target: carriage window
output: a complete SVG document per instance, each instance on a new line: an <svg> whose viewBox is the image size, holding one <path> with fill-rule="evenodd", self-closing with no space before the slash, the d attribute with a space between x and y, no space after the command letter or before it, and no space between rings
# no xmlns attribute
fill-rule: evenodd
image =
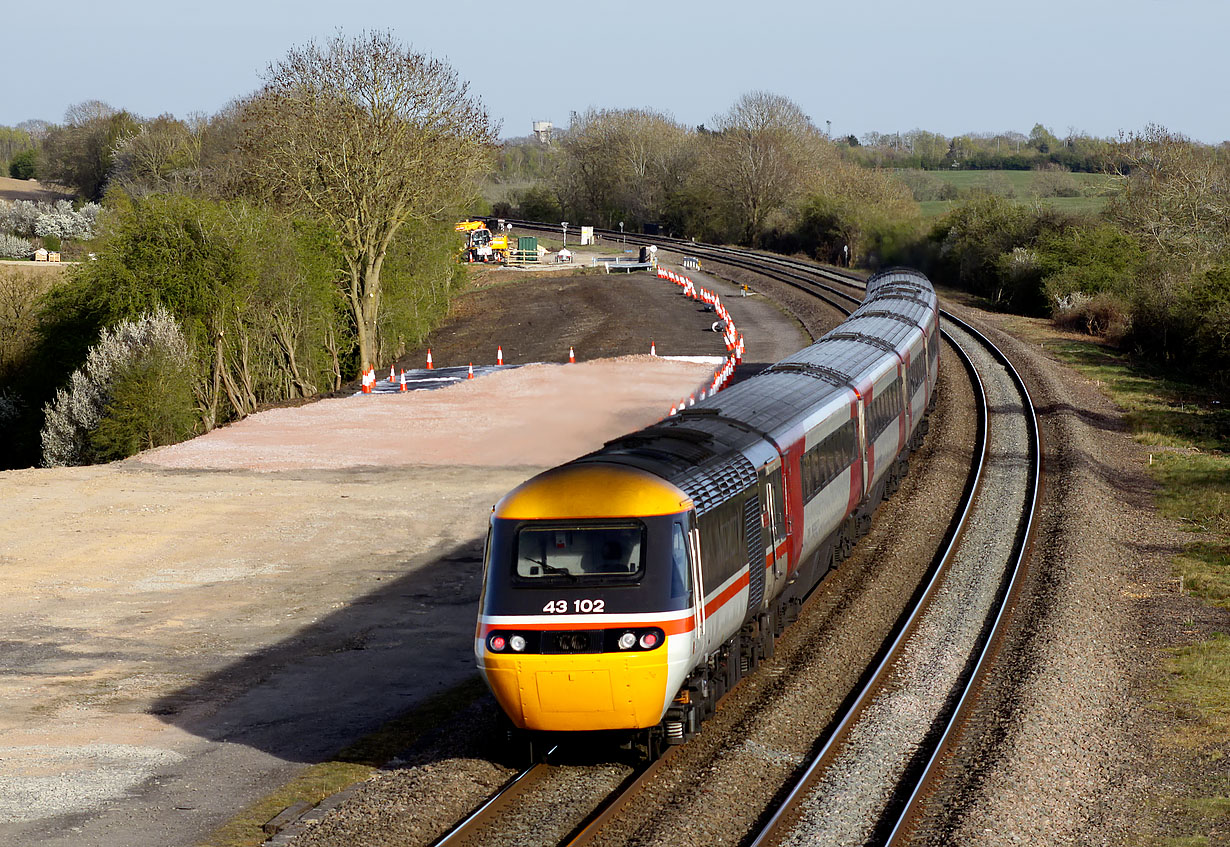
<svg viewBox="0 0 1230 847"><path fill-rule="evenodd" d="M600 525L535 527L527 524L518 531L515 576L525 579L553 578L568 581L595 578L636 578L644 571L644 526L638 523Z"/></svg>
<svg viewBox="0 0 1230 847"><path fill-rule="evenodd" d="M690 571L687 538L681 523L675 522L673 526L672 545L671 594L672 599L690 597Z"/></svg>

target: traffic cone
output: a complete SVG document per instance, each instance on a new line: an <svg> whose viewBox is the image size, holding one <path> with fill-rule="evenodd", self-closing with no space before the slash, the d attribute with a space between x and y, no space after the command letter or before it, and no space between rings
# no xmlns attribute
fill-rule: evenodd
<svg viewBox="0 0 1230 847"><path fill-rule="evenodd" d="M694 406L696 403L695 393L689 396L688 403L688 407Z"/></svg>
<svg viewBox="0 0 1230 847"><path fill-rule="evenodd" d="M569 351L569 363L575 363L575 355L574 350L572 346L570 346Z"/></svg>
<svg viewBox="0 0 1230 847"><path fill-rule="evenodd" d="M389 380L391 384L395 381L396 377L394 366L391 363L390 368Z"/></svg>
<svg viewBox="0 0 1230 847"><path fill-rule="evenodd" d="M433 370L433 362L432 355L430 347L427 352L426 365L426 370Z"/></svg>
<svg viewBox="0 0 1230 847"><path fill-rule="evenodd" d="M502 350L502 346L498 346L497 353L497 366L503 366L504 362Z"/></svg>
<svg viewBox="0 0 1230 847"><path fill-rule="evenodd" d="M668 416L675 416L677 413L677 408L674 406L672 406L669 411Z"/></svg>
<svg viewBox="0 0 1230 847"><path fill-rule="evenodd" d="M406 381L405 372L403 368L400 377L400 392L407 392L407 385Z"/></svg>
<svg viewBox="0 0 1230 847"><path fill-rule="evenodd" d="M474 379L474 374L472 362L469 365L467 379Z"/></svg>
<svg viewBox="0 0 1230 847"><path fill-rule="evenodd" d="M651 343L651 349L650 354L651 356L655 356L657 355L656 350L656 345L652 340Z"/></svg>

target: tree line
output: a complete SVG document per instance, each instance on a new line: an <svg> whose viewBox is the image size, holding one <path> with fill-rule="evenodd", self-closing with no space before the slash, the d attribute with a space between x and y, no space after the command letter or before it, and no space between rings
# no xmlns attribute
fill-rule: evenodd
<svg viewBox="0 0 1230 847"><path fill-rule="evenodd" d="M452 220L472 203L493 149L494 131L484 109L447 64L403 48L386 32L298 47L268 69L263 88L210 116L142 118L94 100L71 107L63 124L45 127L37 149L38 176L75 189L80 201L91 200L92 259L72 267L57 284L23 297L21 280L0 269L0 304L14 300L13 309L0 309L0 333L10 330L21 343L6 345L0 368L0 440L8 445L3 466L81 463L111 459L208 430L271 404L337 390L364 368L393 359L418 342L441 317L465 277L456 260Z"/></svg>
<svg viewBox="0 0 1230 847"><path fill-rule="evenodd" d="M774 93L758 91L745 94L707 126L686 127L666 114L646 109L593 109L574 116L571 126L549 148L527 139L505 144L494 180L535 180L511 200L493 204L493 213L543 220L576 220L616 229L621 222L631 232L651 223L667 234L694 236L705 241L739 243L786 250L805 250L835 261L848 248L851 256L878 253L884 240L893 240L901 223L918 217L909 189L882 170L863 167L817 129L795 102Z"/></svg>
<svg viewBox="0 0 1230 847"><path fill-rule="evenodd" d="M660 113L644 110L594 110L574 116L571 126L550 146L524 138L505 143L493 179L533 183L493 207L494 213L548 221L567 219L635 230L646 224L659 225L666 234L777 250L835 263L846 261L872 268L890 263L923 267L941 283L973 290L992 307L1048 316L1182 373L1225 394L1230 382L1230 145L1207 146L1157 126L1110 140L1071 134L1061 140L1039 124L1028 136L1008 134L948 138L927 132L831 139L817 129L797 105L777 95L753 91L705 126L689 128ZM994 172L981 184L960 192L927 171L955 164L965 167L1033 167L1036 196L1015 203L993 188ZM1111 199L1101 213L1062 213L1040 199L1081 194L1073 169L1111 175ZM957 207L935 223L923 220L916 200L954 199Z"/></svg>

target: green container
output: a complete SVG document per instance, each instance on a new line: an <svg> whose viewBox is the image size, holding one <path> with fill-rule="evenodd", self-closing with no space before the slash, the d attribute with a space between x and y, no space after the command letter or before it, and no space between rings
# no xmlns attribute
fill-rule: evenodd
<svg viewBox="0 0 1230 847"><path fill-rule="evenodd" d="M536 236L519 236L517 240L518 242L518 251L527 252L537 254L538 240Z"/></svg>

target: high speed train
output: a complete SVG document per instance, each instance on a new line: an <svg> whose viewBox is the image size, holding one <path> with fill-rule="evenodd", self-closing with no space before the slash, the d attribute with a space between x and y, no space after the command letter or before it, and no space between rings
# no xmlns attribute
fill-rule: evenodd
<svg viewBox="0 0 1230 847"><path fill-rule="evenodd" d="M891 269L870 278L862 304L848 319L814 343L758 374L657 423L528 480L497 502L491 517L475 643L477 665L512 725L542 743L559 733L618 732L648 755L695 734L723 694L773 652L774 640L824 574L848 555L880 502L895 491L907 469L908 454L920 445L934 404L940 345L937 298L927 277L911 269Z"/></svg>

